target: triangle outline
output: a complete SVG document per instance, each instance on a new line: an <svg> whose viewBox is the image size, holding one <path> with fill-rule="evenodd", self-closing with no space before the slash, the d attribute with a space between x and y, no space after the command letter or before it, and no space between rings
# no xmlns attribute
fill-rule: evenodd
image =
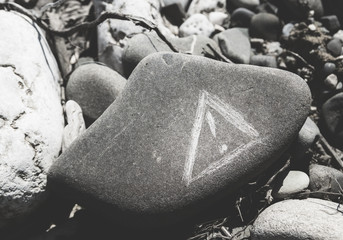
<svg viewBox="0 0 343 240"><path fill-rule="evenodd" d="M218 169L224 166L230 161L243 152L260 142L259 135L257 131L252 125L245 121L241 114L228 104L219 99L217 96L209 94L206 90L200 90L195 119L192 130L190 143L186 160L185 162L182 180L186 183L187 187L191 183L207 175L210 175ZM195 163L197 150L201 131L206 115L207 106L211 107L215 111L221 115L224 119L246 135L251 138L251 141L245 144L240 145L231 151L227 153L220 159L212 163L197 175L193 177L193 168ZM215 125L213 130L212 130L214 122L212 123L209 122L212 134L215 132Z"/></svg>

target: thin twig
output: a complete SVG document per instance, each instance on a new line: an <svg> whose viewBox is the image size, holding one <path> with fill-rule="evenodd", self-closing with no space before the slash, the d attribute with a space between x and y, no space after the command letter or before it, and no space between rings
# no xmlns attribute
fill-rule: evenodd
<svg viewBox="0 0 343 240"><path fill-rule="evenodd" d="M327 141L324 137L324 136L320 134L320 138L319 138L322 144L325 149L335 160L340 166L341 169L343 169L343 162L340 157L339 157L335 151Z"/></svg>
<svg viewBox="0 0 343 240"><path fill-rule="evenodd" d="M156 24L148 20L141 17L127 14L123 14L114 12L104 12L97 18L93 21L89 22L85 22L72 27L61 30L56 30L49 27L48 24L43 21L39 18L35 17L32 13L26 10L26 9L15 3L0 3L0 9L4 9L10 11L16 11L28 17L37 23L37 25L46 31L60 37L67 37L76 33L80 31L89 29L97 26L102 23L108 19L114 19L132 21L135 25L140 26L149 30L155 31L160 38L169 46L172 51L179 52L166 38L161 32Z"/></svg>

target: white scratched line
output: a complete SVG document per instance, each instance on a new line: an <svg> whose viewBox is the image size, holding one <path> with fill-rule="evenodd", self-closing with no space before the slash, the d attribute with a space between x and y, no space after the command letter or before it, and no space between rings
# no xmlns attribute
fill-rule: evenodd
<svg viewBox="0 0 343 240"><path fill-rule="evenodd" d="M207 93L208 97L207 100L207 104L214 109L220 113L227 121L231 123L240 130L245 133L252 137L258 137L259 133L255 130L255 128L245 121L243 117L235 110L230 106L222 101L217 97L216 96L212 96Z"/></svg>
<svg viewBox="0 0 343 240"><path fill-rule="evenodd" d="M206 95L206 93L202 91L201 90L198 102L198 108L197 108L195 120L193 126L191 136L191 142L188 153L184 169L184 172L182 180L186 182L187 184L188 185L192 177L192 173L196 154L197 150L198 142L200 135L201 130L205 112L206 105L205 101Z"/></svg>
<svg viewBox="0 0 343 240"><path fill-rule="evenodd" d="M206 118L209 125L210 130L213 136L216 138L216 130L215 121L210 111L207 111L206 114Z"/></svg>
<svg viewBox="0 0 343 240"><path fill-rule="evenodd" d="M223 158L216 162L212 164L195 177L190 179L190 181L188 184L201 178L207 175L209 175L226 165L233 159L235 158L244 151L245 151L250 148L254 145L258 143L260 143L260 139L258 139L253 141L252 141L247 144L243 144L238 147L229 153L224 156Z"/></svg>

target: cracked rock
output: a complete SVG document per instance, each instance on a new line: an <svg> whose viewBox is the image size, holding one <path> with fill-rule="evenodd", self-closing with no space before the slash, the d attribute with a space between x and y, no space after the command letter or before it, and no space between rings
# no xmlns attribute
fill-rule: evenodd
<svg viewBox="0 0 343 240"><path fill-rule="evenodd" d="M43 201L46 195L46 172L60 151L64 124L60 96L60 90L59 86L60 76L56 62L41 31L31 20L20 15L0 10L0 29L1 35L0 46L6 46L0 48L0 129L0 228L29 214Z"/></svg>

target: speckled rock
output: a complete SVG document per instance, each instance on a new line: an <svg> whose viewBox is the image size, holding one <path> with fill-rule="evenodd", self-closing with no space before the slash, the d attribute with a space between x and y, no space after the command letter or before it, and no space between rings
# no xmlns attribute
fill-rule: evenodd
<svg viewBox="0 0 343 240"><path fill-rule="evenodd" d="M279 178L276 184L276 188L273 191L273 196L276 198L284 198L291 197L292 194L301 192L302 191L306 189L309 185L309 178L307 174L301 171L291 170L286 175L281 178Z"/></svg>
<svg viewBox="0 0 343 240"><path fill-rule="evenodd" d="M320 199L309 198L302 200L287 200L276 203L264 210L257 218L254 223L251 231L252 235L252 240L283 240L289 239L306 240L310 239L323 240L341 240L343 235L342 223L343 225L342 207L337 211L338 204L333 202L327 201Z"/></svg>
<svg viewBox="0 0 343 240"><path fill-rule="evenodd" d="M249 36L248 36L238 28L231 28L219 33L216 37L216 38L221 49L223 54L231 60L235 62L240 63L248 64L250 60L250 55L251 47L249 39Z"/></svg>
<svg viewBox="0 0 343 240"><path fill-rule="evenodd" d="M80 105L83 113L86 117L94 121L100 116L113 101L117 98L124 88L126 83L126 79L122 77L119 73L103 65L96 63L90 63L82 65L74 70L69 79L66 88L66 95L68 100L73 100Z"/></svg>
<svg viewBox="0 0 343 240"><path fill-rule="evenodd" d="M70 100L66 102L66 104L65 108L67 120L67 124L64 129L63 134L62 150L63 152L70 146L72 142L84 132L86 128L84 119L82 115L82 111L80 106L74 101Z"/></svg>
<svg viewBox="0 0 343 240"><path fill-rule="evenodd" d="M201 209L216 207L224 192L228 195L265 169L277 159L295 138L307 116L311 98L307 84L296 75L282 70L245 65L228 64L202 57L183 54L161 52L149 55L140 62L130 76L127 85L121 95L85 133L63 153L50 170L50 188L63 197L70 197L88 207L115 218L123 225L155 226L182 222L195 214L201 214Z"/></svg>
<svg viewBox="0 0 343 240"><path fill-rule="evenodd" d="M203 35L209 37L214 30L215 30L213 25L205 15L199 13L191 15L180 27L179 30L179 34L182 38L183 37L194 35Z"/></svg>
<svg viewBox="0 0 343 240"><path fill-rule="evenodd" d="M43 34L32 20L13 13L0 10L0 29L1 33L0 44L0 103L0 214L0 228L9 223L25 216L32 212L46 197L47 172L50 166L61 150L62 136L64 124L60 95L60 85L61 79L57 64Z"/></svg>

